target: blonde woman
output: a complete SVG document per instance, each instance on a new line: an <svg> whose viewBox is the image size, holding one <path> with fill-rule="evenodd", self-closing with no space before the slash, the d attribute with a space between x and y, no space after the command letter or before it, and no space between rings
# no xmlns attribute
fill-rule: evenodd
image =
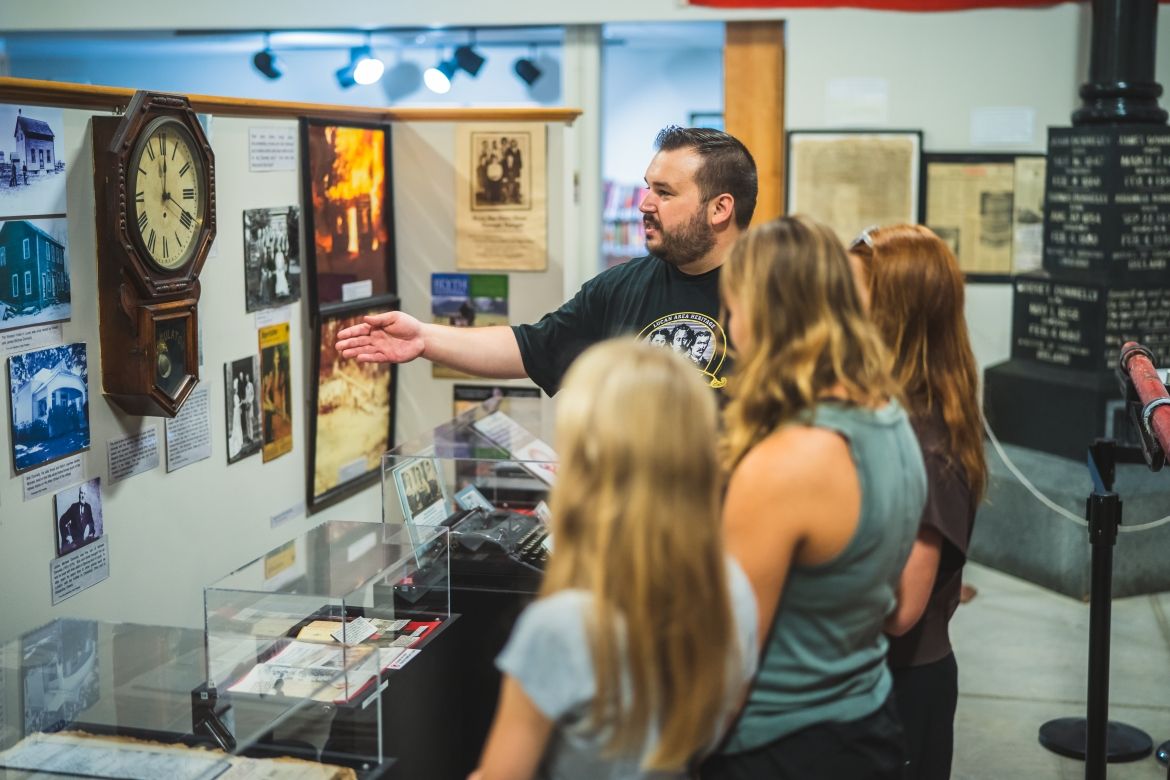
<svg viewBox="0 0 1170 780"><path fill-rule="evenodd" d="M694 758L712 747L754 670L756 609L750 585L740 568L724 554L718 518L719 480L715 399L687 361L668 350L624 340L603 343L586 351L572 366L558 398L556 445L561 459L551 505L555 546L539 599L524 611L497 662L504 676L500 702L476 778L683 778Z"/></svg>
<svg viewBox="0 0 1170 780"><path fill-rule="evenodd" d="M949 639L948 624L960 600L962 573L977 507L984 490L987 475L978 392L978 370L970 344L964 314L965 279L952 252L942 240L925 226L905 224L867 230L849 248L860 287L869 304L870 315L894 357L893 375L901 388L925 459L928 481L928 498L912 552L902 575L899 608L885 626L892 637L889 655L899 713L906 733L908 768L906 780L945 780L950 777L953 748L953 723L957 700L957 666Z"/></svg>
<svg viewBox="0 0 1170 780"><path fill-rule="evenodd" d="M723 514L728 550L741 562L758 598L761 655L758 673L739 718L718 754L703 765L704 778L793 778L798 780L900 778L904 759L900 729L892 702L883 623L895 608L898 579L912 544L926 494L922 457L887 367L887 353L864 313L843 247L829 229L803 217L781 218L749 232L734 246L720 283L737 353L731 400L726 411L725 464L730 473Z"/></svg>

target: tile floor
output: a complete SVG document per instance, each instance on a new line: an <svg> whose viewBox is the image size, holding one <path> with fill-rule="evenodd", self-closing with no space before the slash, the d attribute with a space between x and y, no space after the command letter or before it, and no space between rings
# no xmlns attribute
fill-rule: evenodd
<svg viewBox="0 0 1170 780"><path fill-rule="evenodd" d="M1084 764L1046 751L1037 741L1038 727L1048 719L1085 715L1089 605L973 563L967 567L965 580L979 590L975 599L959 608L952 622L952 637L960 672L953 780L1071 780L1084 777ZM1170 593L1114 600L1112 618L1110 717L1147 731L1156 746L1170 737ZM1133 763L1108 765L1108 778L1119 780L1167 780L1167 771L1151 757Z"/></svg>

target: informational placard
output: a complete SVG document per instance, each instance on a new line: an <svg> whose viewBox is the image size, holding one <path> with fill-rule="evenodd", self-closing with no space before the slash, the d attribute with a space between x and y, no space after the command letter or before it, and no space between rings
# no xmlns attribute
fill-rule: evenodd
<svg viewBox="0 0 1170 780"><path fill-rule="evenodd" d="M367 279L349 283L342 284L341 289L343 303L363 299L373 296L373 287L372 280Z"/></svg>
<svg viewBox="0 0 1170 780"><path fill-rule="evenodd" d="M302 501L270 517L270 527L274 528L296 518L304 515L305 511L305 502Z"/></svg>
<svg viewBox="0 0 1170 780"><path fill-rule="evenodd" d="M249 128L249 168L251 172L291 171L296 170L297 160L297 150L296 127L270 126L254 126Z"/></svg>
<svg viewBox="0 0 1170 780"><path fill-rule="evenodd" d="M1030 107L978 107L971 110L970 117L970 141L972 146L1004 146L1025 147L1031 145L1034 141L1036 111Z"/></svg>
<svg viewBox="0 0 1170 780"><path fill-rule="evenodd" d="M160 462L157 438L158 426L152 426L137 433L108 442L108 456L109 480L111 484L135 475L157 468Z"/></svg>
<svg viewBox="0 0 1170 780"><path fill-rule="evenodd" d="M76 484L84 479L83 459L81 453L74 456L25 474L22 478L23 485L24 501L28 501L72 484Z"/></svg>
<svg viewBox="0 0 1170 780"><path fill-rule="evenodd" d="M108 536L103 536L96 541L81 548L70 554L54 559L50 562L50 575L52 604L55 605L108 578L109 570Z"/></svg>
<svg viewBox="0 0 1170 780"><path fill-rule="evenodd" d="M0 333L0 355L17 353L31 350L46 346L62 344L63 340L62 326L58 323L54 323Z"/></svg>
<svg viewBox="0 0 1170 780"><path fill-rule="evenodd" d="M211 424L208 386L204 384L192 391L176 418L165 420L165 429L167 452L167 472L169 473L209 457L211 453Z"/></svg>
<svg viewBox="0 0 1170 780"><path fill-rule="evenodd" d="M257 311L255 315L255 325L257 329L268 327L289 322L291 318L291 307L286 305L264 310Z"/></svg>

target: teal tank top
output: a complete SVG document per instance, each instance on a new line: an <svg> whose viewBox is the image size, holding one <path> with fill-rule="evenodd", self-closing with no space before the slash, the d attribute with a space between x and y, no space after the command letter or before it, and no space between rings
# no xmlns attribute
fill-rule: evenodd
<svg viewBox="0 0 1170 780"><path fill-rule="evenodd" d="M856 531L842 552L832 560L814 567L793 566L784 585L755 680L741 716L723 750L732 753L755 749L815 723L855 721L873 713L884 703L892 687L886 663L887 641L881 626L894 607L898 581L916 535L927 492L924 465L917 441L904 410L894 402L875 410L830 401L817 406L808 425L838 432L848 443L861 485L861 510Z"/></svg>

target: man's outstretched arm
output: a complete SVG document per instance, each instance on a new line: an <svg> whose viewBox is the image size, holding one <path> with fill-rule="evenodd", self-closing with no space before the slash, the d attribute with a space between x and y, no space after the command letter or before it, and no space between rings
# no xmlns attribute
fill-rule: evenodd
<svg viewBox="0 0 1170 780"><path fill-rule="evenodd" d="M364 322L339 331L335 348L342 357L355 359L360 362L405 363L420 357L460 371L482 377L502 379L523 378L527 376L515 334L509 326L497 326L464 328L425 323L399 310L364 317Z"/></svg>

